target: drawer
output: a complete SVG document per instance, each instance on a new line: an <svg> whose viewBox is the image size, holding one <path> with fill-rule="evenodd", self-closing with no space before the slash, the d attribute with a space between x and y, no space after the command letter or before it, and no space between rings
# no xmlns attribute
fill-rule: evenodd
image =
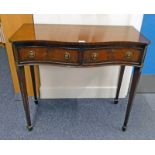
<svg viewBox="0 0 155 155"><path fill-rule="evenodd" d="M69 49L61 48L55 48L39 47L21 47L23 48L19 48L18 51L19 61L24 63L25 62L52 62L59 63L57 62L64 63L77 63L78 61L78 50Z"/></svg>
<svg viewBox="0 0 155 155"><path fill-rule="evenodd" d="M21 47L23 48L19 48L18 51L18 57L19 61L25 62L26 61L42 61L46 58L48 51L48 49L44 47Z"/></svg>
<svg viewBox="0 0 155 155"><path fill-rule="evenodd" d="M127 63L140 63L142 56L142 51L138 49L126 48L114 48L110 49L106 48L108 49L89 49L88 51L88 49L84 51L84 64L93 63L114 62L114 63L116 62L120 62L121 64L121 62L129 64Z"/></svg>

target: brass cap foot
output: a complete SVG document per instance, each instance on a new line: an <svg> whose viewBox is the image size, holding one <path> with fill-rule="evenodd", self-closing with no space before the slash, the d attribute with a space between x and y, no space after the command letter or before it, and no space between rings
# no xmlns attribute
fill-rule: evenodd
<svg viewBox="0 0 155 155"><path fill-rule="evenodd" d="M38 100L34 100L35 104L38 104Z"/></svg>
<svg viewBox="0 0 155 155"><path fill-rule="evenodd" d="M32 131L33 127L32 124L31 126L27 126L27 129L30 131Z"/></svg>
<svg viewBox="0 0 155 155"><path fill-rule="evenodd" d="M114 104L118 104L118 99L114 99Z"/></svg>
<svg viewBox="0 0 155 155"><path fill-rule="evenodd" d="M127 127L125 126L123 126L122 129L122 131L126 131Z"/></svg>

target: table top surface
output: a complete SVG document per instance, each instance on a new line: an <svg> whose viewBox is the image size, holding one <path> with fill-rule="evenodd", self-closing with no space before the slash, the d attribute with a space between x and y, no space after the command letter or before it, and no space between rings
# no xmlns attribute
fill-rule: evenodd
<svg viewBox="0 0 155 155"><path fill-rule="evenodd" d="M149 44L149 40L144 37L141 33L137 31L134 27L130 26L114 26L94 25L74 25L54 24L24 24L18 29L10 39L11 42L22 41L45 41L66 42L76 43L81 42L91 43L110 42L135 42L145 44Z"/></svg>

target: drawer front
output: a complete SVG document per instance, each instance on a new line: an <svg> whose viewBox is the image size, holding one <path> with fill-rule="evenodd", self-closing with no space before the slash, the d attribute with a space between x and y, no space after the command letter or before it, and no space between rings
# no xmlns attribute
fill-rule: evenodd
<svg viewBox="0 0 155 155"><path fill-rule="evenodd" d="M142 59L143 53L140 49L128 48L114 48L86 49L85 48L80 51L84 54L80 53L78 49L63 48L57 47L42 47L36 46L38 47L22 47L18 48L18 59L19 63L25 64L28 63L52 63L77 65L82 62L83 65L87 65L104 64L119 64L140 65ZM83 55L82 57L80 56Z"/></svg>
<svg viewBox="0 0 155 155"><path fill-rule="evenodd" d="M84 53L84 64L95 63L105 63L103 62L107 63L112 62L116 63L115 62L125 63L129 64L127 63L132 63L139 64L141 60L142 56L142 51L138 50L140 49L124 48L114 48L112 49L93 49L85 50Z"/></svg>
<svg viewBox="0 0 155 155"><path fill-rule="evenodd" d="M20 62L31 61L42 61L46 58L48 51L48 49L44 47L36 47L38 48L30 47L23 47L18 49L18 54L19 60Z"/></svg>
<svg viewBox="0 0 155 155"><path fill-rule="evenodd" d="M48 62L63 63L78 63L78 50L67 49L61 48L55 48L39 47L23 47L19 49L18 52L20 62Z"/></svg>

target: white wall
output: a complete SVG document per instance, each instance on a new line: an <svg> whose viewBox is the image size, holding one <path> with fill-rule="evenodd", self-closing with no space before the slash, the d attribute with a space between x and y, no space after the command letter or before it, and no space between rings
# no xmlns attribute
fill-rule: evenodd
<svg viewBox="0 0 155 155"><path fill-rule="evenodd" d="M119 66L95 67L97 68L73 68L75 67L69 68L64 67L48 66L40 65L40 81L41 79L40 96L42 98L112 98L115 96L118 77L119 70ZM46 15L34 14L34 23L67 24L82 24L113 25L132 25L140 30L142 22L143 16L142 14L137 15L120 14L122 15L116 14L90 15L61 15L63 14L56 15L54 14L50 15ZM126 67L121 90L120 95L121 98L126 97L130 80L132 68L130 67Z"/></svg>

